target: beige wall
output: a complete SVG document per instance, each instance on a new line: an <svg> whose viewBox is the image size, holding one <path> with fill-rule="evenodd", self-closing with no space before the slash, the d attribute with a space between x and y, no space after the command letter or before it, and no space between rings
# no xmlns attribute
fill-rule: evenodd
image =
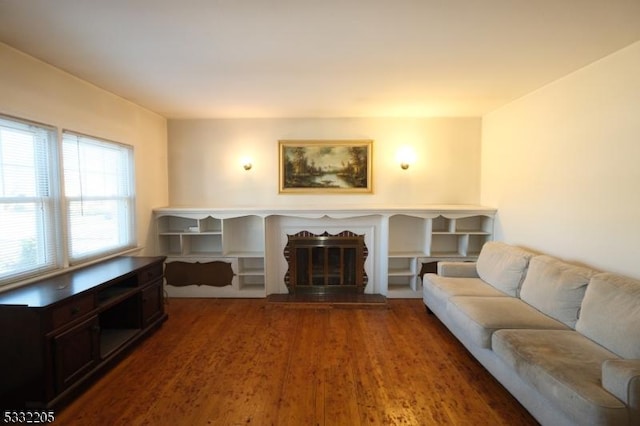
<svg viewBox="0 0 640 426"><path fill-rule="evenodd" d="M199 206L222 207L246 206L345 205L389 205L427 203L473 204L479 202L480 118L393 119L361 118L312 119L291 118L282 119L173 120L169 120L169 149L170 201L172 206ZM295 195L278 193L278 140L287 139L373 139L373 194L343 195ZM416 162L406 171L401 170L396 159L397 150L406 144L416 152ZM240 158L245 155L252 156L254 168L246 173L240 165Z"/></svg>
<svg viewBox="0 0 640 426"><path fill-rule="evenodd" d="M13 49L0 42L0 113L31 120L55 126L61 129L67 129L128 144L134 146L136 175L137 211L137 233L138 243L150 249L142 253L152 253L154 241L150 228L152 208L168 204L167 144L166 119L160 116Z"/></svg>
<svg viewBox="0 0 640 426"><path fill-rule="evenodd" d="M497 238L600 268L640 278L640 42L628 47L545 87L488 115L483 118L482 169L481 203L498 207Z"/></svg>

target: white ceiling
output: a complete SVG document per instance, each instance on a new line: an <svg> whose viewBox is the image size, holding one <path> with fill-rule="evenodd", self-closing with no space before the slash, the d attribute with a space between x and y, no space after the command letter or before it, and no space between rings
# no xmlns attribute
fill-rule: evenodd
<svg viewBox="0 0 640 426"><path fill-rule="evenodd" d="M0 0L0 41L169 118L416 116L479 116L628 45L640 39L640 0L177 0Z"/></svg>

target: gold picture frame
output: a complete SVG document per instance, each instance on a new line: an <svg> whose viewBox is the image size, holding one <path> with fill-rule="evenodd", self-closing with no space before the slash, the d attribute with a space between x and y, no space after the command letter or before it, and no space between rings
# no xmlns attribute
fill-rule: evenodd
<svg viewBox="0 0 640 426"><path fill-rule="evenodd" d="M372 140L280 140L279 145L279 193L286 193L323 194L334 193L372 193Z"/></svg>

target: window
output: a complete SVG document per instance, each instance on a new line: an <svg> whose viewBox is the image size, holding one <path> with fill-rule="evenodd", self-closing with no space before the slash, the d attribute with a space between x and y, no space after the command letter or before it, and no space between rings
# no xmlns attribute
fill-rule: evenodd
<svg viewBox="0 0 640 426"><path fill-rule="evenodd" d="M135 232L135 199L133 157L133 147L63 130L61 140L57 128L0 115L0 285L26 280L73 265L120 253L136 247Z"/></svg>
<svg viewBox="0 0 640 426"><path fill-rule="evenodd" d="M57 147L55 129L14 119L0 117L0 282L13 281L58 268L61 263L57 250L60 242L59 233L59 187L56 173Z"/></svg>
<svg viewBox="0 0 640 426"><path fill-rule="evenodd" d="M67 240L69 260L71 264L135 247L134 218L133 151L132 147L66 131L63 131L63 153L65 205L68 235Z"/></svg>

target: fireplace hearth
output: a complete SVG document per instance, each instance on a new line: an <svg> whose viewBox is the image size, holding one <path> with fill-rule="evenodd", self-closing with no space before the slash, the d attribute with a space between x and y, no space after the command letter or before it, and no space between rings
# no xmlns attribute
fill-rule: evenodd
<svg viewBox="0 0 640 426"><path fill-rule="evenodd" d="M359 294L364 292L368 279L364 266L368 251L364 241L364 235L359 235L350 231L344 231L333 236L327 232L318 235L307 231L302 231L292 235L287 235L288 240L284 252L288 266L288 270L285 276L285 282L290 294L329 294L344 293Z"/></svg>

